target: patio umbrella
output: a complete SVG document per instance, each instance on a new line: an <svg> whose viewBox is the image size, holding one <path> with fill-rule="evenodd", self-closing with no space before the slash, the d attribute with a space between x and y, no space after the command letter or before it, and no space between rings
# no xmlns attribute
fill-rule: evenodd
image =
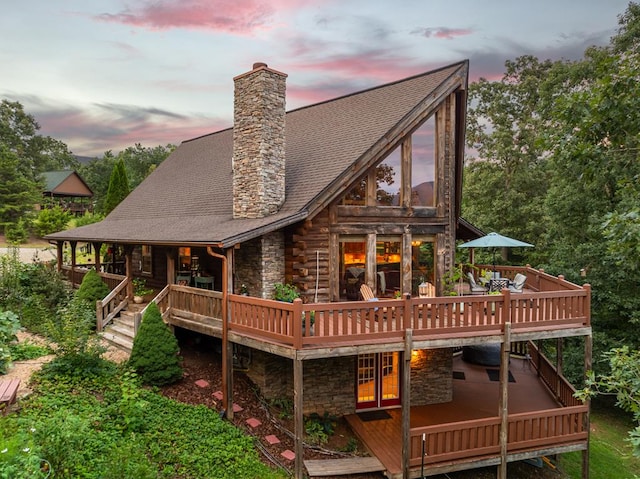
<svg viewBox="0 0 640 479"><path fill-rule="evenodd" d="M463 248L493 248L493 259L494 273L495 271L495 252L496 248L511 247L533 247L534 245L499 234L495 232L492 232L484 236L457 246Z"/></svg>

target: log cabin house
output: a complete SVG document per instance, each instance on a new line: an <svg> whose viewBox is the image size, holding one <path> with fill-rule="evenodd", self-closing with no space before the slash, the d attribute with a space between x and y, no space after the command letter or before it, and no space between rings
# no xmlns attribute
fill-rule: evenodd
<svg viewBox="0 0 640 479"><path fill-rule="evenodd" d="M290 398L295 406L295 477L321 465L303 462L303 415L314 412L344 415L388 477L410 477L494 465L505 478L507 462L583 450L583 477L588 477L588 405L575 400L572 387L563 377L561 354L549 361L540 351L540 340L555 340L560 352L563 337L583 338L586 368L591 361L590 286L579 286L530 267L501 267L502 276L527 275L526 291L516 294L504 289L501 295L448 295L447 274L454 269L456 240L477 237L477 230L460 218L468 65L463 61L429 72L285 113L285 74L260 63L235 78L234 127L184 142L102 222L48 236L61 254L64 243L72 245L71 265L57 264L75 284L83 275L74 258L78 243L91 243L97 253L104 243L123 252L125 275L101 273L113 292L97 307L98 329L106 331L123 314L133 294L131 279L142 276L157 291L154 299L168 324L220 338L223 364L223 401L232 416L233 357L243 357L246 372L267 398ZM494 382L485 367L463 363L458 349L486 346L493 352ZM302 296L291 304L272 300L276 283L293 283ZM361 283L367 284L380 300L366 303L358 294ZM436 297L420 297L419 286L426 281L435 286ZM101 270L99 253L94 264Z"/></svg>

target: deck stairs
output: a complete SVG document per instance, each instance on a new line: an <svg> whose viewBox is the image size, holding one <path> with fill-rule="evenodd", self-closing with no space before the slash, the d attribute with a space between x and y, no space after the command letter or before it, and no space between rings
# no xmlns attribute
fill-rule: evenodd
<svg viewBox="0 0 640 479"><path fill-rule="evenodd" d="M113 319L112 323L108 324L102 333L102 337L107 343L116 347L130 354L133 347L135 314L140 312L147 304L141 304L129 303L126 310L121 311L119 316Z"/></svg>

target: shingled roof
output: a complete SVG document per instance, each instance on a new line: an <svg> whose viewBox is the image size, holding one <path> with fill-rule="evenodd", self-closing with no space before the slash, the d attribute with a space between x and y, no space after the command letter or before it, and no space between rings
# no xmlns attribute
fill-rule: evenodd
<svg viewBox="0 0 640 479"><path fill-rule="evenodd" d="M277 214L261 219L232 219L232 169L233 129L228 129L185 141L102 222L49 235L47 239L154 244L207 244L228 247L310 217L344 192L344 187L361 176L408 131L410 118L415 118L417 112L431 111L450 93L461 87L466 89L468 62L464 61L406 79L288 112L286 116L286 200Z"/></svg>

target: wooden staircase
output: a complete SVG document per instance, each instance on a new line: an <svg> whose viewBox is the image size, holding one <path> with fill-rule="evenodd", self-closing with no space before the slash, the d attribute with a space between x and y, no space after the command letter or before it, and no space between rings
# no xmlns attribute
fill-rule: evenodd
<svg viewBox="0 0 640 479"><path fill-rule="evenodd" d="M119 316L115 317L111 323L107 325L101 335L106 342L128 353L132 351L135 333L134 323L135 325L135 315L141 311L147 304L141 304L129 303L126 310L122 310Z"/></svg>

